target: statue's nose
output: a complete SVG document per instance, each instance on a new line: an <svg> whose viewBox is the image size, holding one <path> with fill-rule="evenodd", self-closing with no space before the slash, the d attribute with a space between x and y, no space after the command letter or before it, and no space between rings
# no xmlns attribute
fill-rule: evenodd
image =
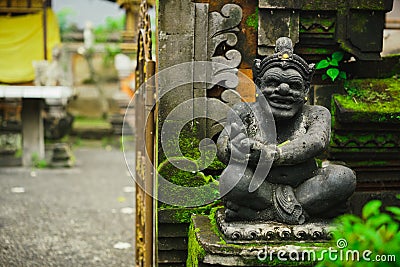
<svg viewBox="0 0 400 267"><path fill-rule="evenodd" d="M289 85L285 83L281 83L279 86L279 94L283 95L287 95L288 94L290 89Z"/></svg>

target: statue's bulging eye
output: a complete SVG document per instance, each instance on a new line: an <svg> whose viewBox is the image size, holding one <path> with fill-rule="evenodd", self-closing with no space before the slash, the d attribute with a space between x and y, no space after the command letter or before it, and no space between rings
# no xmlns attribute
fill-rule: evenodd
<svg viewBox="0 0 400 267"><path fill-rule="evenodd" d="M302 84L300 83L292 83L291 85L290 83L290 88L293 89L298 90L302 90L303 88Z"/></svg>
<svg viewBox="0 0 400 267"><path fill-rule="evenodd" d="M266 87L277 87L280 83L278 81L274 80L266 80L267 81L264 81L263 85L264 89Z"/></svg>

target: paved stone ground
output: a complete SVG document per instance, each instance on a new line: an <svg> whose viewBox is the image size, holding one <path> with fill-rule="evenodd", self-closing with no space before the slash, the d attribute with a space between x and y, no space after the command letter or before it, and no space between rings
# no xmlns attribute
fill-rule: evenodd
<svg viewBox="0 0 400 267"><path fill-rule="evenodd" d="M88 148L79 148L74 151L77 163L75 167L68 169L45 169L35 170L24 168L0 168L0 266L108 266L134 266L134 212L125 208L134 207L134 193L125 192L134 187L133 179L129 177L122 152L118 149ZM113 248L118 242L129 243L132 247L125 249ZM12 192L21 190L17 187L21 187L26 191L21 193Z"/></svg>

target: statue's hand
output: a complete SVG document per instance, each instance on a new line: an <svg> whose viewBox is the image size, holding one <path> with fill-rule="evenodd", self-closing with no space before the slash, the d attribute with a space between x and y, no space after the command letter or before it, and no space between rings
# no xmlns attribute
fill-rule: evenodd
<svg viewBox="0 0 400 267"><path fill-rule="evenodd" d="M241 134L241 139L245 138L246 136L243 134L247 131L246 130L243 124L238 124L237 122L233 122L231 125L230 130L230 137L232 140L236 138L237 136Z"/></svg>
<svg viewBox="0 0 400 267"><path fill-rule="evenodd" d="M268 160L267 161L275 159L276 151L276 146L272 145L265 145L258 141L254 139L246 137L244 134L240 134L232 140L231 145L231 154L233 159L241 161L247 161L253 165L257 165L260 160L260 157L262 157L262 161Z"/></svg>
<svg viewBox="0 0 400 267"><path fill-rule="evenodd" d="M246 140L248 139L244 133L239 133L239 134L230 141L229 140L229 145L231 153L231 156L234 160L239 161L247 161L249 156L249 153L251 148L251 144L245 141Z"/></svg>
<svg viewBox="0 0 400 267"><path fill-rule="evenodd" d="M269 161L273 161L277 159L278 155L278 151L276 145L266 145L258 141L254 140L253 140L251 148L251 154L253 155L257 155L256 161L257 160L258 161L262 156L261 160L263 161L265 160Z"/></svg>

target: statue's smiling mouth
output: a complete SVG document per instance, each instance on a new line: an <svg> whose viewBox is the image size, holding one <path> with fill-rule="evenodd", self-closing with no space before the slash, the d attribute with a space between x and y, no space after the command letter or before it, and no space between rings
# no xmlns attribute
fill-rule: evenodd
<svg viewBox="0 0 400 267"><path fill-rule="evenodd" d="M275 95L273 95L268 98L268 99L271 106L275 108L290 110L292 108L292 104L296 101L295 100L292 96L284 96L286 97Z"/></svg>

